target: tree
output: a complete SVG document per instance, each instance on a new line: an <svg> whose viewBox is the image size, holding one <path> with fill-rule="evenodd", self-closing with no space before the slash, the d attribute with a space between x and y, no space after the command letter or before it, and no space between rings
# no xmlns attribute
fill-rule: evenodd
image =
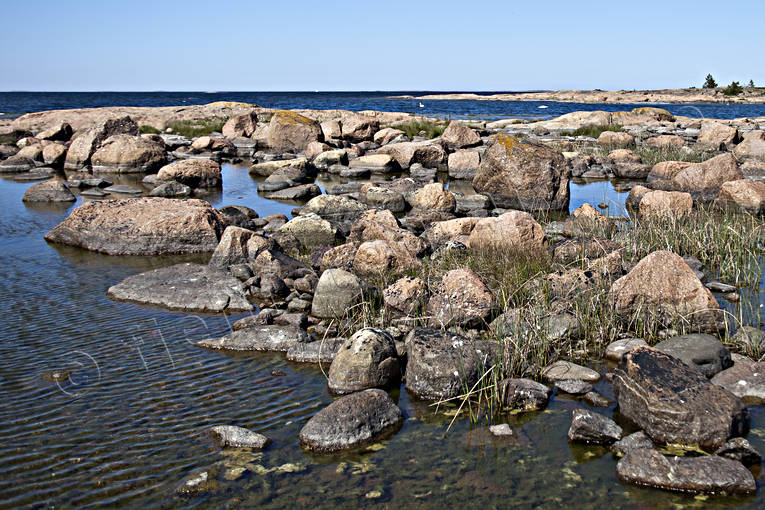
<svg viewBox="0 0 765 510"><path fill-rule="evenodd" d="M717 83L714 79L710 73L706 77L703 87L703 88L708 89L710 89L717 88L718 84Z"/></svg>
<svg viewBox="0 0 765 510"><path fill-rule="evenodd" d="M755 88L755 86L753 80L750 79L748 86L750 88Z"/></svg>
<svg viewBox="0 0 765 510"><path fill-rule="evenodd" d="M727 96L732 96L741 94L743 92L743 88L741 86L738 81L734 81L729 85L723 89L723 94Z"/></svg>

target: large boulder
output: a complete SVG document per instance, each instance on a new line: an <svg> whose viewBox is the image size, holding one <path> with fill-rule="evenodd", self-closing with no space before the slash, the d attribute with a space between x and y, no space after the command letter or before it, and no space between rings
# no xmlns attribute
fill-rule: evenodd
<svg viewBox="0 0 765 510"><path fill-rule="evenodd" d="M403 245L411 254L419 256L426 250L427 246L425 242L411 232L402 228L394 215L388 210L369 209L362 214L352 225L347 240L361 242L379 240L395 242Z"/></svg>
<svg viewBox="0 0 765 510"><path fill-rule="evenodd" d="M717 196L714 202L715 207L726 210L731 210L744 213L757 214L761 214L765 213L765 183L760 181L754 181L747 179L740 179L723 183Z"/></svg>
<svg viewBox="0 0 765 510"><path fill-rule="evenodd" d="M338 268L324 270L315 289L311 312L313 316L321 318L339 318L353 312L353 307L362 301L364 293L364 284L356 275Z"/></svg>
<svg viewBox="0 0 765 510"><path fill-rule="evenodd" d="M724 325L719 305L712 294L702 283L693 271L681 257L669 251L656 251L643 258L630 272L613 283L610 290L610 297L614 304L615 311L624 321L633 323L638 318L651 327L664 327L677 326L687 329L704 332L716 332Z"/></svg>
<svg viewBox="0 0 765 510"><path fill-rule="evenodd" d="M305 206L301 209L301 215L314 213L322 218L342 226L349 228L355 220L359 218L363 212L367 210L367 206L360 202L343 196L327 195L320 195L308 201Z"/></svg>
<svg viewBox="0 0 765 510"><path fill-rule="evenodd" d="M713 199L717 195L720 188L725 182L743 179L743 174L739 168L735 158L732 154L727 153L709 159L701 163L689 165L678 172L672 179L672 185L681 191L686 191L697 197L704 199Z"/></svg>
<svg viewBox="0 0 765 510"><path fill-rule="evenodd" d="M414 191L407 196L407 200L412 207L422 209L449 212L454 212L456 205L456 200L454 195L440 183L430 183Z"/></svg>
<svg viewBox="0 0 765 510"><path fill-rule="evenodd" d="M483 218L477 221L469 236L469 244L471 249L496 250L502 252L511 252L528 254L535 253L541 253L545 247L545 234L543 229L534 219L531 215L525 212L513 210L492 218Z"/></svg>
<svg viewBox="0 0 765 510"><path fill-rule="evenodd" d="M749 160L754 160L760 163L765 163L765 131L752 131L745 136L742 142L737 145L733 151L734 156L740 161Z"/></svg>
<svg viewBox="0 0 765 510"><path fill-rule="evenodd" d="M741 136L738 130L734 127L715 121L703 121L697 140L697 144L704 148L715 150L731 150L735 145L741 141Z"/></svg>
<svg viewBox="0 0 765 510"><path fill-rule="evenodd" d="M404 422L403 414L386 392L379 389L369 389L342 397L320 411L309 420L299 433L299 438L301 445L315 452L330 452L363 446L380 440L396 432Z"/></svg>
<svg viewBox="0 0 765 510"><path fill-rule="evenodd" d="M303 247L310 249L323 245L333 246L338 238L338 232L336 227L330 222L322 218L315 214L309 214L302 216L297 216L286 223L279 228L279 234L289 234L298 239Z"/></svg>
<svg viewBox="0 0 765 510"><path fill-rule="evenodd" d="M279 151L293 151L298 152L304 150L308 144L314 141L322 141L323 137L321 128L318 122L291 111L279 110L274 113L269 124L268 141L268 145L273 149Z"/></svg>
<svg viewBox="0 0 765 510"><path fill-rule="evenodd" d="M413 164L418 163L427 168L438 168L446 162L447 156L446 152L441 145L427 141L421 142L407 142L391 143L381 148L376 152L390 155L398 164L403 169L409 169Z"/></svg>
<svg viewBox="0 0 765 510"><path fill-rule="evenodd" d="M704 492L732 494L748 494L756 492L756 482L751 472L739 462L714 455L702 457L668 457L651 448L637 448L629 451L618 463L616 469L617 475L623 482L669 490L685 492Z"/></svg>
<svg viewBox="0 0 765 510"><path fill-rule="evenodd" d="M110 119L101 122L96 126L77 136L73 140L68 150L64 166L67 169L73 169L77 170L90 164L91 157L101 146L108 138L118 134L122 134L135 136L139 135L138 126L129 116Z"/></svg>
<svg viewBox="0 0 765 510"><path fill-rule="evenodd" d="M338 351L330 367L328 377L328 386L331 393L344 394L371 388L387 388L399 382L401 374L395 343L392 337L386 331L372 328L365 328L358 331L348 339Z"/></svg>
<svg viewBox="0 0 765 510"><path fill-rule="evenodd" d="M662 352L680 360L689 366L696 369L706 377L711 378L721 371L733 366L730 351L716 338L707 334L692 334L673 337L655 345L656 349Z"/></svg>
<svg viewBox="0 0 765 510"><path fill-rule="evenodd" d="M73 202L77 199L69 189L66 183L56 180L50 180L35 184L26 190L22 198L23 202Z"/></svg>
<svg viewBox="0 0 765 510"><path fill-rule="evenodd" d="M178 200L163 198L131 198L114 200L88 202L75 209L65 220L51 230L45 237L46 241L76 246L111 255L153 255L210 252L214 251L224 228L222 218L208 202L197 200Z"/></svg>
<svg viewBox="0 0 765 510"><path fill-rule="evenodd" d="M255 259L261 251L269 249L271 244L269 240L261 236L250 230L235 226L227 226L209 262L210 266L224 269L237 264L245 264Z"/></svg>
<svg viewBox="0 0 765 510"><path fill-rule="evenodd" d="M447 164L449 177L453 179L461 179L472 180L475 176L481 159L480 154L477 150L458 150L449 155Z"/></svg>
<svg viewBox="0 0 765 510"><path fill-rule="evenodd" d="M379 121L374 117L362 115L351 115L342 119L341 124L341 132L343 138L352 142L359 142L367 140L372 140L373 136L379 129Z"/></svg>
<svg viewBox="0 0 765 510"><path fill-rule="evenodd" d="M671 180L680 172L684 169L694 164L693 163L681 161L663 161L655 164L651 169L647 177L648 183L657 180Z"/></svg>
<svg viewBox="0 0 765 510"><path fill-rule="evenodd" d="M457 218L449 220L436 222L430 225L421 236L434 245L439 245L451 241L458 241L469 245L469 237L473 229L480 219L475 217L467 217L463 218Z"/></svg>
<svg viewBox="0 0 765 510"><path fill-rule="evenodd" d="M690 214L693 207L693 199L690 193L682 192L656 190L645 193L639 203L639 210L641 215L646 217L663 218L678 218Z"/></svg>
<svg viewBox="0 0 765 510"><path fill-rule="evenodd" d="M210 313L251 311L253 307L246 298L240 281L218 269L204 265L185 263L149 271L131 276L108 289L107 295L113 299L189 312L205 312Z"/></svg>
<svg viewBox="0 0 765 510"><path fill-rule="evenodd" d="M273 325L258 325L234 331L230 334L222 337L200 340L195 344L201 347L214 350L243 351L257 351L286 352L291 348L300 343L307 343L309 338L305 331L295 326Z"/></svg>
<svg viewBox="0 0 765 510"><path fill-rule="evenodd" d="M639 346L624 354L614 372L613 385L621 416L630 420L645 431L654 442L661 444L680 444L700 447L711 452L723 445L729 438L744 435L748 429L749 419L747 409L739 398L723 388L712 384L702 373L679 360L647 346Z"/></svg>
<svg viewBox="0 0 765 510"><path fill-rule="evenodd" d="M480 327L487 324L491 315L497 308L497 302L490 290L472 270L466 268L452 270L446 273L438 284L433 287L431 296L427 306L428 323L434 327L449 327L455 325L471 327Z"/></svg>
<svg viewBox="0 0 765 510"><path fill-rule="evenodd" d="M44 146L42 151L43 161L45 165L57 168L61 168L63 165L66 157L67 147L61 144L55 143L51 143L45 146Z"/></svg>
<svg viewBox="0 0 765 510"><path fill-rule="evenodd" d="M199 188L218 187L222 185L221 169L219 163L208 159L188 159L179 161L163 166L158 172L157 177L159 180L170 181L176 181L194 188Z"/></svg>
<svg viewBox="0 0 765 510"><path fill-rule="evenodd" d="M545 146L522 142L512 136L500 134L494 137L483 156L472 184L476 191L490 196L497 207L532 211L563 210L568 209L569 199L569 168L561 154Z"/></svg>
<svg viewBox="0 0 765 510"><path fill-rule="evenodd" d="M252 137L256 130L258 125L258 120L256 110L252 110L249 112L232 116L227 120L222 129L223 136L230 139L243 137L248 138Z"/></svg>
<svg viewBox="0 0 765 510"><path fill-rule="evenodd" d="M91 157L91 163L94 172L135 173L152 173L167 163L167 159L163 146L142 137L124 134L117 134L106 139Z"/></svg>
<svg viewBox="0 0 765 510"><path fill-rule="evenodd" d="M443 133L441 138L451 150L475 146L481 144L481 138L477 133L460 122L456 121L451 121Z"/></svg>
<svg viewBox="0 0 765 510"><path fill-rule="evenodd" d="M411 253L404 244L395 241L379 240L363 242L358 248L354 256L353 271L363 277L379 277L387 275L399 275L411 270L420 268L422 264L415 254Z"/></svg>

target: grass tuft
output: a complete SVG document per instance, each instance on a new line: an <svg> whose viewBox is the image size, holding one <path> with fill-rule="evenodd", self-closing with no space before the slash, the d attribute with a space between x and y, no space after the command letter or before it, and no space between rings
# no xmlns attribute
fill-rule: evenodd
<svg viewBox="0 0 765 510"><path fill-rule="evenodd" d="M152 126L148 125L141 125L139 128L139 133L144 134L160 134L161 132L160 130Z"/></svg>
<svg viewBox="0 0 765 510"><path fill-rule="evenodd" d="M189 138L193 138L208 135L213 132L220 132L228 118L216 118L218 117L195 121L186 120L180 121L173 121L168 123L168 127L171 128L173 133Z"/></svg>
<svg viewBox="0 0 765 510"><path fill-rule="evenodd" d="M436 121L422 120L414 120L412 121L393 125L392 127L402 130L410 138L417 136L423 136L426 138L431 139L440 136L445 130L448 125L448 121L434 120Z"/></svg>
<svg viewBox="0 0 765 510"><path fill-rule="evenodd" d="M579 136L584 136L597 139L603 132L608 131L618 132L622 131L622 125L598 125L596 126L584 126L572 131L564 131L560 133L560 136L570 136L574 137Z"/></svg>

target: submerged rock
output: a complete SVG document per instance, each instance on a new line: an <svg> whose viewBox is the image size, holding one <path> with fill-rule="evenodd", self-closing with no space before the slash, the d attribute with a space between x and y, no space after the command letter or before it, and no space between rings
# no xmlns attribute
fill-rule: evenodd
<svg viewBox="0 0 765 510"><path fill-rule="evenodd" d="M747 494L756 492L756 482L750 471L739 462L717 456L694 457L666 457L656 450L645 448L629 450L617 465L617 476L624 482L670 490L696 492L724 492L728 494Z"/></svg>
<svg viewBox="0 0 765 510"><path fill-rule="evenodd" d="M22 197L22 201L27 202L73 202L77 199L64 182L56 180L51 180L35 184L28 188Z"/></svg>
<svg viewBox="0 0 765 510"><path fill-rule="evenodd" d="M299 433L300 444L314 452L332 452L362 446L376 441L396 432L401 426L404 420L403 414L387 393L378 389L369 389L344 396L335 401L312 417Z"/></svg>
<svg viewBox="0 0 765 510"><path fill-rule="evenodd" d="M634 349L624 355L614 373L613 384L621 415L638 425L658 444L672 444L697 445L707 450L713 450L721 446L729 437L742 435L748 430L749 418L747 409L737 397L728 391L711 383L697 370L688 366L681 361L650 347L642 346Z"/></svg>
<svg viewBox="0 0 765 510"><path fill-rule="evenodd" d="M265 436L242 427L227 425L221 425L210 428L210 433L222 447L242 447L258 449L263 449L271 443L271 440Z"/></svg>
<svg viewBox="0 0 765 510"><path fill-rule="evenodd" d="M307 343L308 335L302 330L293 326L264 325L255 326L235 331L228 335L219 338L202 340L197 342L197 346L215 350L248 351L268 351L285 352L298 343Z"/></svg>
<svg viewBox="0 0 765 510"><path fill-rule="evenodd" d="M251 311L253 307L246 298L240 281L213 267L197 264L185 263L153 270L128 277L120 283L109 288L106 295L117 300L162 307L174 310L206 312L224 312Z"/></svg>
<svg viewBox="0 0 765 510"><path fill-rule="evenodd" d="M621 438L622 429L612 420L600 414L584 409L574 409L573 416L571 425L567 435L569 441L576 442L582 442L592 444L600 444L609 445L617 441Z"/></svg>

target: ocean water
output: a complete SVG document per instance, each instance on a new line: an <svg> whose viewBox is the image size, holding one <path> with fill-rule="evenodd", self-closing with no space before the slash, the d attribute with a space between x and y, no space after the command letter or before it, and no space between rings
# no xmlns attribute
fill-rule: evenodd
<svg viewBox="0 0 765 510"><path fill-rule="evenodd" d="M426 101L393 98L402 95L418 96L434 93L430 91L318 92L0 92L0 118L16 117L24 113L54 109L119 106L165 106L205 104L216 101L236 101L252 103L268 108L344 109L356 111L369 109L381 111L409 112L427 116L467 119L472 118L494 120L506 118L547 119L574 111L592 111L597 110L614 111L627 110L641 106L660 106L677 115L704 118L731 118L765 116L765 104L671 104L653 105L645 103L637 104L597 104L525 101L434 100ZM495 92L478 93L487 95Z"/></svg>

